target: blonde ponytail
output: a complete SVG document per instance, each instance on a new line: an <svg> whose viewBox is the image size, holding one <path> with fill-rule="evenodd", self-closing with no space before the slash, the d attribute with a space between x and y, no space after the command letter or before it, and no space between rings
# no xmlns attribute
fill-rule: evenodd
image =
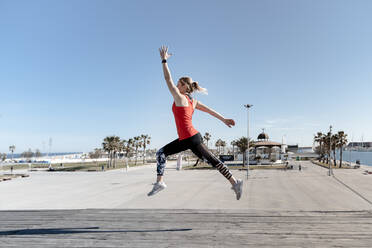
<svg viewBox="0 0 372 248"><path fill-rule="evenodd" d="M192 77L181 77L179 80L179 81L188 85L188 89L187 92L190 93L194 93L192 92L197 91L203 94L206 94L207 96L208 92L207 89L203 88L199 86L198 82L193 82L191 78Z"/></svg>
<svg viewBox="0 0 372 248"><path fill-rule="evenodd" d="M200 87L198 83L199 82L193 82L192 84L192 88L197 91L203 94L206 94L207 96L208 92L206 88L204 88Z"/></svg>

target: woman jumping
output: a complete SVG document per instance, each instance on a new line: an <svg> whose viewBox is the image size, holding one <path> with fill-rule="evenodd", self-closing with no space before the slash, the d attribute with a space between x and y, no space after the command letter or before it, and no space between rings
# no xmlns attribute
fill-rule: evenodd
<svg viewBox="0 0 372 248"><path fill-rule="evenodd" d="M206 89L200 87L197 82L193 82L190 77L181 77L178 81L177 86L174 85L167 63L167 59L172 55L168 51L168 47L162 46L159 50L162 61L162 65L165 79L170 92L174 99L172 110L174 115L179 138L159 149L156 154L157 164L157 181L154 185L152 191L148 193L148 196L153 195L166 188L163 178L166 162L166 158L170 155L178 153L183 151L189 149L200 159L207 162L218 169L221 174L230 182L238 200L240 199L242 193L243 181L235 179L227 167L215 156L214 156L202 142L201 134L192 126L192 115L195 109L197 109L210 114L223 122L229 127L236 125L233 119L227 119L217 112L191 97L191 93L197 91L206 93Z"/></svg>

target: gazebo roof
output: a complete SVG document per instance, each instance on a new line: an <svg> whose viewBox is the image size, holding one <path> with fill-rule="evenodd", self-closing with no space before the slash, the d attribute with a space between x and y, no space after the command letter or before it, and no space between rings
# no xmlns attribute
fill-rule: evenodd
<svg viewBox="0 0 372 248"><path fill-rule="evenodd" d="M263 132L259 134L257 138L259 140L268 140L269 138L269 136L265 133Z"/></svg>
<svg viewBox="0 0 372 248"><path fill-rule="evenodd" d="M279 147L283 144L277 142L271 141L258 141L253 143L255 144L252 146L257 147L263 146L268 147L280 146Z"/></svg>
<svg viewBox="0 0 372 248"><path fill-rule="evenodd" d="M262 128L262 133L259 134L257 138L259 141L264 141L262 140L268 141L269 139L269 137L267 133L265 133L265 128Z"/></svg>

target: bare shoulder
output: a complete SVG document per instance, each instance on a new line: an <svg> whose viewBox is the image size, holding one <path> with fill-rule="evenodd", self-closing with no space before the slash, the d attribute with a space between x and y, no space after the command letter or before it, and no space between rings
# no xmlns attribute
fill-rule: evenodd
<svg viewBox="0 0 372 248"><path fill-rule="evenodd" d="M174 96L174 99L176 106L185 107L189 106L188 105L188 101L186 97L187 96L185 96L181 94L180 95Z"/></svg>

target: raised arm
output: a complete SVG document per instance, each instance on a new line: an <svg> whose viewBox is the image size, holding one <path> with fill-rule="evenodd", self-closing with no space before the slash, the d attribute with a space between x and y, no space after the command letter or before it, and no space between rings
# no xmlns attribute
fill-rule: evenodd
<svg viewBox="0 0 372 248"><path fill-rule="evenodd" d="M204 112L208 113L213 116L225 123L230 128L235 125L235 121L232 119L227 119L225 118L220 114L214 110L203 104L199 101L197 101L196 106L195 108Z"/></svg>
<svg viewBox="0 0 372 248"><path fill-rule="evenodd" d="M172 54L169 54L168 51L168 47L164 46L163 46L159 49L161 60L162 58L162 66L165 80L167 84L169 90L175 100L177 100L181 99L182 95L180 94L179 90L173 82L170 71L168 67L167 60Z"/></svg>

